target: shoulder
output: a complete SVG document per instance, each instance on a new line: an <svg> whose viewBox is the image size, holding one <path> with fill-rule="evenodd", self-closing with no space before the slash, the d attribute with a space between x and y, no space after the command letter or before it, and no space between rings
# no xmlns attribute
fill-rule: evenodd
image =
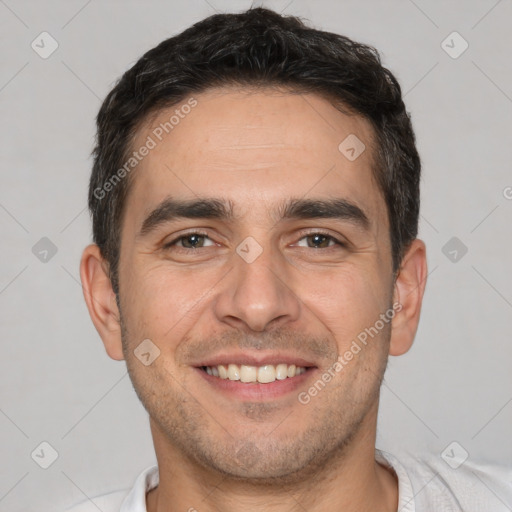
<svg viewBox="0 0 512 512"><path fill-rule="evenodd" d="M406 473L412 490L411 494L416 507L416 512L421 512L435 506L438 510L455 511L462 510L504 512L510 512L512 505L512 467L472 460L464 450L457 443L453 443L441 453L425 452L414 454L408 452L392 455L385 452L381 452L394 468L396 464Z"/></svg>

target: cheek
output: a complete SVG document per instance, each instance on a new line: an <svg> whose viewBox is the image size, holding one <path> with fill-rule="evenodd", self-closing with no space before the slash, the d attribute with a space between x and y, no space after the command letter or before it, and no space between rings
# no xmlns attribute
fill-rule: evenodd
<svg viewBox="0 0 512 512"><path fill-rule="evenodd" d="M130 336L154 339L156 343L160 345L158 341L167 346L172 346L171 339L179 339L197 320L197 316L208 300L209 296L208 292L218 280L217 273L213 270L209 271L190 271L170 269L166 262L159 262L149 265L145 262L136 262L131 268L131 272L127 276L123 290L123 295L126 299L123 312L130 329Z"/></svg>
<svg viewBox="0 0 512 512"><path fill-rule="evenodd" d="M306 277L302 276L298 295L305 305L307 310L319 321L336 337L340 350L348 345L361 332L366 328L374 324L381 314L389 307L385 290L380 276L376 275L374 270L357 268L347 265L324 274L320 273Z"/></svg>

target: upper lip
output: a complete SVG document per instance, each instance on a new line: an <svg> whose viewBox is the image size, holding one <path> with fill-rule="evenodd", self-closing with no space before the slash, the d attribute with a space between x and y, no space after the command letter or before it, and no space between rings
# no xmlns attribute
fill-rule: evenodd
<svg viewBox="0 0 512 512"><path fill-rule="evenodd" d="M300 367L315 367L315 363L308 359L292 354L284 352L272 351L274 352L262 353L237 352L231 353L222 353L212 356L192 365L198 367L207 366L214 367L212 366L235 364L239 365L254 366L258 367L268 365L276 365L281 364L294 365Z"/></svg>

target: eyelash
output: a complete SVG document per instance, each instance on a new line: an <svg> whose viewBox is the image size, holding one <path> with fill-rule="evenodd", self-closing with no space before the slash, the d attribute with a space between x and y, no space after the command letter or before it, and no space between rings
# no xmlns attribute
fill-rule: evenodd
<svg viewBox="0 0 512 512"><path fill-rule="evenodd" d="M301 233L301 237L299 241L309 236L318 235L323 236L333 241L337 245L343 248L347 248L347 244L341 241L330 234L326 232L322 231L310 231L312 232ZM181 240L194 235L210 238L207 233L199 231L193 231L188 233L182 234L174 239L163 246L163 249L168 250ZM187 252L196 251L202 248L193 248L177 247L178 250ZM316 249L314 250L322 249L326 250L335 248L331 246L326 248L316 248L312 247L309 249Z"/></svg>

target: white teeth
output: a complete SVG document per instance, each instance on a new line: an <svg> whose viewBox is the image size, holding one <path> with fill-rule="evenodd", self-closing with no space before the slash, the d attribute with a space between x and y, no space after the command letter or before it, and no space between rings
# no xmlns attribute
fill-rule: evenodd
<svg viewBox="0 0 512 512"><path fill-rule="evenodd" d="M219 377L223 379L227 379L228 377L228 372L227 368L223 365L219 365L217 368L219 373Z"/></svg>
<svg viewBox="0 0 512 512"><path fill-rule="evenodd" d="M278 364L276 367L276 376L277 380L283 380L287 378L288 377L287 372L289 367L285 364Z"/></svg>
<svg viewBox="0 0 512 512"><path fill-rule="evenodd" d="M227 372L227 377L231 380L240 380L240 371L238 366L234 364L229 364ZM210 367L207 367L207 371L208 369Z"/></svg>
<svg viewBox="0 0 512 512"><path fill-rule="evenodd" d="M256 382L263 383L270 383L276 380L282 380L300 375L306 371L306 368L293 365L282 364L275 365L265 365L260 367L245 365L239 365L234 364L203 367L208 374L226 380L240 381L246 383L252 383Z"/></svg>
<svg viewBox="0 0 512 512"><path fill-rule="evenodd" d="M256 367L252 366L241 365L240 368L240 381L243 382L255 382L257 378L257 374L258 370Z"/></svg>
<svg viewBox="0 0 512 512"><path fill-rule="evenodd" d="M257 376L258 382L263 383L268 383L272 382L276 380L276 370L274 366L272 365L267 365L259 367Z"/></svg>

